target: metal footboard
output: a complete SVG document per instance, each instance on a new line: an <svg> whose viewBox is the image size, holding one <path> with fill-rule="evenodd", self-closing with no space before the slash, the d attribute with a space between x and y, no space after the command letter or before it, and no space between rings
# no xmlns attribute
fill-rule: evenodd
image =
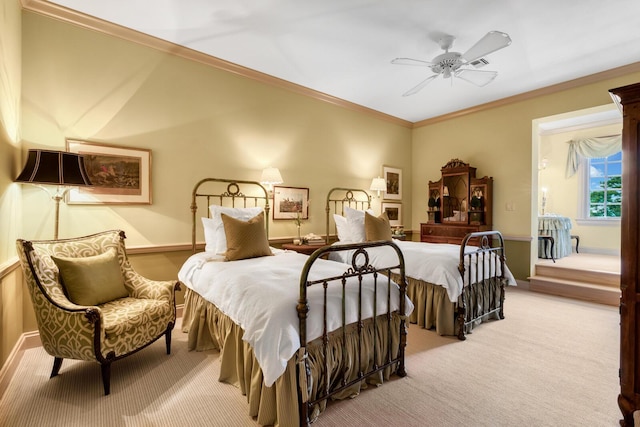
<svg viewBox="0 0 640 427"><path fill-rule="evenodd" d="M305 264L300 280L300 295L297 307L301 348L297 364L298 394L301 426L309 425L314 406L380 372L388 369L402 377L406 375L404 361L407 331L404 318L405 306L406 282L403 254L393 242L381 241L335 246L324 246L313 253ZM310 287L323 287L324 300L323 304L322 354L320 363L322 371L317 389L313 395L311 388L313 381L310 370L307 337L307 320L309 312L307 293ZM346 264L344 273L339 276L310 280L309 273L314 263L320 258L326 258L330 253L339 251L353 251L350 265ZM344 372L334 372L329 365L329 360L336 355L330 353L329 336L336 337L341 343L342 348L346 348L347 328L355 326L357 337L357 354L350 364L346 363L348 356L346 351L342 352L343 359L339 364ZM328 331L327 291L330 286L342 286L342 325L338 330ZM397 254L398 264L383 268L376 268L369 263L368 249L385 246L393 248ZM386 311L373 319L363 318L363 282L368 276L373 280L372 314L378 313L378 297L386 299ZM357 322L347 325L346 293L355 293L354 287L357 287ZM363 347L367 341L364 336L365 324L370 324L373 329L373 359L363 360ZM400 317L398 335L395 346L392 339L392 319L394 315ZM401 280L394 286L390 278L392 270L400 273ZM398 310L392 310L392 292L398 292ZM352 364L357 364L355 376L352 369ZM378 345L382 350L382 354L378 353ZM378 294L386 291L386 295ZM378 328L386 329L386 333ZM363 371L363 366L369 367Z"/></svg>
<svg viewBox="0 0 640 427"><path fill-rule="evenodd" d="M458 336L459 340L465 340L467 328L471 328L474 323L495 313L500 319L504 319L504 313L503 308L504 304L505 288L507 281L505 277L505 254L503 237L499 231L487 231L467 234L463 240L460 249L460 259L458 268L464 284L462 292L458 299L456 311L457 318ZM478 242L478 245L471 245L469 241Z"/></svg>

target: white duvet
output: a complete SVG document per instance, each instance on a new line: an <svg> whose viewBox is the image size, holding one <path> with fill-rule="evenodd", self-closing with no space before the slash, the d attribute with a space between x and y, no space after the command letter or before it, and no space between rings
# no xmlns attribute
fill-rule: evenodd
<svg viewBox="0 0 640 427"><path fill-rule="evenodd" d="M460 246L452 244L441 244L393 240L400 249L405 259L405 272L407 277L423 281L444 287L451 302L456 302L462 292L463 280L458 270ZM395 253L389 246L372 248L370 252L370 263L379 268L392 265L395 258ZM349 252L345 251L331 254L331 258L344 262L350 262L351 256ZM509 285L516 285L516 280L505 264L505 276L508 280ZM469 251L475 251L478 247L468 246ZM488 257L485 270L489 273ZM472 270L472 277L475 277L475 270Z"/></svg>
<svg viewBox="0 0 640 427"><path fill-rule="evenodd" d="M288 361L300 347L298 318L296 307L299 296L301 270L308 257L294 252L272 249L275 255L237 261L224 262L222 256L207 252L192 255L181 268L178 275L180 281L220 309L244 330L243 340L251 345L262 370L265 384L270 387L285 370ZM322 285L316 285L308 289L309 315L307 322L307 336L308 342L322 335ZM330 330L336 330L341 324L341 286L333 281L329 287L329 301L328 316ZM314 264L309 276L311 280L342 275L345 270L345 264L319 259ZM372 316L373 278L369 274L363 284L363 295L363 317ZM386 313L386 278L378 278L378 314ZM347 324L357 320L357 298L347 298ZM391 304L394 311L399 307L398 292L392 292ZM413 310L413 303L405 297L405 314L409 315ZM351 293L357 297L357 286L347 286Z"/></svg>

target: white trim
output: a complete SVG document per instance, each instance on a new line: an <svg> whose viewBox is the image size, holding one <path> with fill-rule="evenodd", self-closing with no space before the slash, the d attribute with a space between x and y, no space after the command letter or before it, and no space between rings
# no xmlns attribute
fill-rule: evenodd
<svg viewBox="0 0 640 427"><path fill-rule="evenodd" d="M36 330L31 332L23 333L19 338L16 344L13 348L6 361L0 370L0 399L3 395L8 388L21 360L25 350L41 346L39 334Z"/></svg>
<svg viewBox="0 0 640 427"><path fill-rule="evenodd" d="M611 217L589 217L589 205L587 195L589 192L589 159L579 156L580 160L578 168L579 170L577 218L574 219L578 225L591 226L619 226L621 218Z"/></svg>
<svg viewBox="0 0 640 427"><path fill-rule="evenodd" d="M0 280L1 280L20 266L19 260L17 256L9 259L5 262L0 264Z"/></svg>
<svg viewBox="0 0 640 427"><path fill-rule="evenodd" d="M575 218L576 224L583 226L612 226L619 227L621 223L621 218L613 218L607 217L609 218Z"/></svg>
<svg viewBox="0 0 640 427"><path fill-rule="evenodd" d="M578 116L571 115L570 117L564 118L550 122L541 123L539 126L539 135L549 135L587 129L615 124L622 124L622 115L617 109L613 109L607 104L602 110L590 114Z"/></svg>

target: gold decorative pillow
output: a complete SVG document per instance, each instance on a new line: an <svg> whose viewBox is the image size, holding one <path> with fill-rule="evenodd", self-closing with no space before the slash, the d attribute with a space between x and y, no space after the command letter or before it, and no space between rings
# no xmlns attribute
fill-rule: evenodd
<svg viewBox="0 0 640 427"><path fill-rule="evenodd" d="M365 237L366 241L380 241L378 240L388 241L392 241L392 236L389 219L386 212L385 212L378 217L373 216L367 212L364 219L365 231Z"/></svg>
<svg viewBox="0 0 640 427"><path fill-rule="evenodd" d="M58 267L62 284L70 301L76 304L86 306L93 306L129 296L124 284L124 280L115 249L112 248L100 255L75 258L59 257L51 256L52 259Z"/></svg>
<svg viewBox="0 0 640 427"><path fill-rule="evenodd" d="M227 242L227 249L225 255L225 261L231 261L273 255L271 251L265 230L264 221L264 212L262 212L247 221L236 219L223 213L221 215Z"/></svg>

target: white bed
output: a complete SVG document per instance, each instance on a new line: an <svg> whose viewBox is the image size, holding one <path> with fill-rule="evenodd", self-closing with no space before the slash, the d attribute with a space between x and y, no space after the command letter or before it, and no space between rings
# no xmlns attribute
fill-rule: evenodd
<svg viewBox="0 0 640 427"><path fill-rule="evenodd" d="M225 207L244 219L237 219L243 228L269 211L268 198L250 196L243 187L263 189L259 183L209 178L199 182L193 190L192 210L194 223L193 245L196 249L197 223L205 225L205 252L194 253L180 269L179 278L186 288L182 330L188 333L189 350L220 350L221 374L219 380L237 385L247 397L250 415L261 425L307 425L325 408L328 399L353 397L369 384L381 384L393 374L405 376L404 351L406 344L405 318L413 311L413 303L405 296L404 265L401 251L392 244L384 244L398 255L386 270L372 267L366 261L368 252L379 247L381 243L367 243L340 248L326 247L310 257L296 253L269 248L261 255L231 260L229 254L238 244L225 221L223 231L227 238L225 255L221 254L220 240L211 240L220 230L220 225L196 216L198 200L205 199L205 205L230 199L241 208ZM324 259L342 250L359 252L348 265ZM229 185L226 191L203 190L204 183ZM263 212L254 218L246 211L263 202ZM396 283L390 280L391 270L400 272Z"/></svg>
<svg viewBox="0 0 640 427"><path fill-rule="evenodd" d="M435 329L439 335L456 335L462 340L477 325L486 320L503 318L504 290L505 285L517 285L505 262L504 246L501 234L496 231L476 233L468 236L462 245L440 244L394 240L404 255L408 287L407 294L414 303L415 309L409 321L427 329ZM326 210L326 242L332 241L331 224L335 226L336 244L357 242L366 240L364 223L365 213L374 214L370 209L371 198L364 189L333 188L327 195ZM385 252L377 248L372 255L371 264L385 261ZM478 240L481 244L473 247L468 241Z"/></svg>
<svg viewBox="0 0 640 427"><path fill-rule="evenodd" d="M300 276L309 257L298 253L271 248L275 255L225 262L223 256L205 252L194 254L183 265L178 276L181 283L213 304L222 312L243 329L243 340L252 347L263 373L265 385L270 386L284 373L287 363L300 348L298 316L295 308L298 301ZM309 290L307 295L309 302L309 316L307 320L307 340L311 341L322 336L323 329L322 314L322 289L317 287ZM334 281L329 284L327 315L329 332L336 330L342 325L341 314L341 286ZM323 278L340 277L346 270L344 263L318 259L309 273L309 280L315 281ZM358 289L355 277L351 277L347 289L351 294L346 306L346 324L357 322ZM363 318L372 318L373 282L371 276L363 279ZM377 291L377 316L387 312L386 282ZM399 292L391 292L391 311L397 311L399 307ZM350 263L354 250L348 250L349 255L334 256ZM386 250L388 265L397 265L397 260ZM410 314L413 309L411 301L406 298L405 314Z"/></svg>

